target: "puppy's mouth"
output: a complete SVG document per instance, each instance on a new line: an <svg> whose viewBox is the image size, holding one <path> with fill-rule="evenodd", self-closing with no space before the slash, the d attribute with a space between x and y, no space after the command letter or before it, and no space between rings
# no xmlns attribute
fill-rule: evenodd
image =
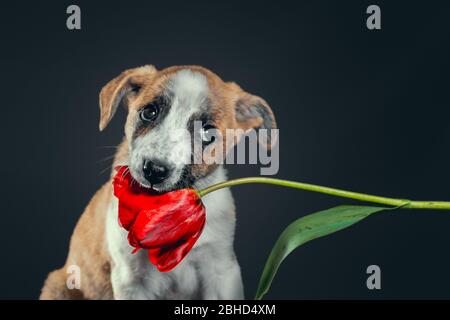
<svg viewBox="0 0 450 320"><path fill-rule="evenodd" d="M144 179L138 175L136 176L132 171L130 172L132 176L134 181L141 187L153 193L159 194L163 194L169 192L181 189L192 187L195 181L195 179L189 174L189 170L184 169L176 183L171 183L170 185L165 182L160 183L156 184L152 184Z"/></svg>
<svg viewBox="0 0 450 320"><path fill-rule="evenodd" d="M170 188L166 187L162 184L153 184L146 182L142 182L133 177L137 184L139 184L139 186L147 190L152 193L159 194L163 194L172 191L176 190L178 188Z"/></svg>

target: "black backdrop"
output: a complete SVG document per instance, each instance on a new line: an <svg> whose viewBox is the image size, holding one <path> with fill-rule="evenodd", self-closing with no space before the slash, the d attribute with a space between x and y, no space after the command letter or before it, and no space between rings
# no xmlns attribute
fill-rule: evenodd
<svg viewBox="0 0 450 320"><path fill-rule="evenodd" d="M150 63L159 68L180 64L198 64L210 68L225 80L234 80L248 91L263 97L272 105L280 128L280 177L393 197L434 200L449 200L450 160L449 36L448 5L434 1L376 1L382 11L382 31L368 31L365 25L367 1L269 1L182 1L75 1L82 9L82 31L68 31L65 26L67 1L2 4L1 17L2 162L1 271L0 298L37 298L46 274L64 263L73 226L92 195L108 179L110 161L98 161L114 153L112 147L121 140L125 111L121 110L104 133L98 133L98 92L105 83L124 69ZM309 243L288 257L275 280L268 298L450 298L449 212L405 211L376 215L347 230ZM327 196L264 186L253 185L234 188L238 212L235 246L242 269L247 298L252 298L264 263L273 244L284 227L297 217L339 204L353 202ZM366 267L372 264L380 265L382 272L382 290L370 291L366 288ZM229 167L231 178L259 173L256 167Z"/></svg>

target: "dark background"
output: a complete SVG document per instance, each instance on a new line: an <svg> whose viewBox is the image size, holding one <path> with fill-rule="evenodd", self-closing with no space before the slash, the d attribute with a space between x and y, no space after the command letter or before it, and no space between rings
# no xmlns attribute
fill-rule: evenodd
<svg viewBox="0 0 450 320"><path fill-rule="evenodd" d="M37 298L47 273L63 265L74 225L93 194L108 179L110 160L100 161L114 153L112 147L121 140L126 112L122 109L105 132L98 133L98 94L102 86L124 69L151 63L158 68L181 64L198 64L211 69L224 79L236 81L245 89L266 99L274 110L280 129L280 177L380 195L421 200L450 200L450 108L449 85L450 28L448 18L450 6L437 1L375 1L382 9L382 30L370 31L365 27L367 1L269 1L185 1L177 3L173 1L75 1L82 9L82 31L66 30L66 7L73 2L31 2L1 6L2 169L1 264L0 298ZM276 277L268 298L310 299L327 298L450 298L449 212L413 211L403 210L376 215L346 230L306 244L287 258ZM238 217L235 247L242 270L247 298L253 297L264 263L278 235L295 218L339 204L352 202L345 199L273 187L253 185L234 188ZM369 291L366 287L366 267L372 264L380 265L382 272L382 290ZM231 177L249 176L259 173L258 167L229 167Z"/></svg>

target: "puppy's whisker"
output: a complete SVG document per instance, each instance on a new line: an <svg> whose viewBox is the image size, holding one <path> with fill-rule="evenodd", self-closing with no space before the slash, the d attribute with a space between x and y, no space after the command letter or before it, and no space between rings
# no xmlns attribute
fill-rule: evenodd
<svg viewBox="0 0 450 320"><path fill-rule="evenodd" d="M111 170L113 166L114 165L110 165L100 171L99 175L101 175L107 171L107 170Z"/></svg>
<svg viewBox="0 0 450 320"><path fill-rule="evenodd" d="M117 149L121 146L97 146L97 148L108 148Z"/></svg>
<svg viewBox="0 0 450 320"><path fill-rule="evenodd" d="M115 156L115 154L108 156L104 158L100 159L94 162L96 163L100 163L114 158Z"/></svg>
<svg viewBox="0 0 450 320"><path fill-rule="evenodd" d="M123 178L127 173L128 175L128 173L130 170L128 166L122 173L121 177Z"/></svg>

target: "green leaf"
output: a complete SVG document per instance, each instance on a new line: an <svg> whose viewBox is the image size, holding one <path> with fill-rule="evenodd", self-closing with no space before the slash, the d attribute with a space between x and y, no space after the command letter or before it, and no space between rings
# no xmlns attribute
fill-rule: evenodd
<svg viewBox="0 0 450 320"><path fill-rule="evenodd" d="M335 232L346 228L356 223L374 213L390 209L385 207L361 206L356 206L344 205L322 211L305 216L293 222L283 231L272 250L264 268L257 291L255 299L261 299L268 291L278 269L283 260L296 248L309 241Z"/></svg>

